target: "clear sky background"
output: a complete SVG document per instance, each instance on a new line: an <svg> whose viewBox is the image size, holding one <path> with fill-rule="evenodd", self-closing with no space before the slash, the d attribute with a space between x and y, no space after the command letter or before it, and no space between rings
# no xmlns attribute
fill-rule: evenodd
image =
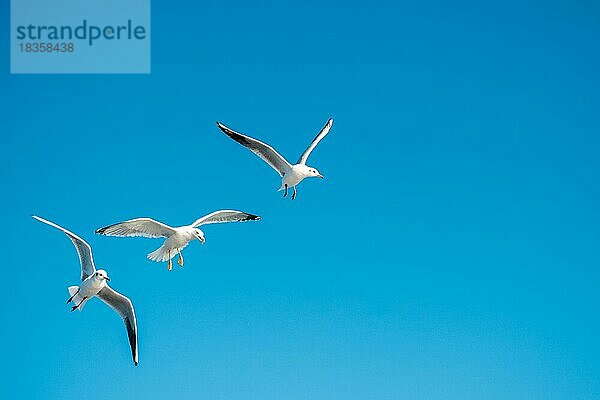
<svg viewBox="0 0 600 400"><path fill-rule="evenodd" d="M600 271L600 159L600 7L596 1L530 2L393 2L376 4L364 2L154 2L152 6L152 75L9 75L8 1L1 8L0 73L2 216L5 228L1 234L4 290L0 291L0 398L57 399L142 399L600 399ZM165 266L145 259L161 240L108 238L92 234L96 227L145 215L174 225L190 223L200 216L219 208L233 208L263 215L263 221L206 227L207 244L193 243L185 250L186 266L168 272ZM69 313L67 286L78 283L79 268L75 249L64 235L29 218L35 213L65 226L91 242L97 265L108 270L114 288L133 298L139 320L140 365L134 368L121 318L96 299L81 313ZM297 200L281 199L278 175L254 155L222 134L215 126L216 119L272 144L294 161L330 116L334 127L308 160L326 176L301 183Z"/></svg>

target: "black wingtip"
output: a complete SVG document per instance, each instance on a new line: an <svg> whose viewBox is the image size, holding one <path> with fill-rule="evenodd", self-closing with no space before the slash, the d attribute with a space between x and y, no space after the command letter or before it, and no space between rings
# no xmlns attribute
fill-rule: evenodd
<svg viewBox="0 0 600 400"><path fill-rule="evenodd" d="M118 224L113 224L106 226L103 227L96 230L95 231L96 234L99 234L104 235L107 230L119 224L117 223Z"/></svg>
<svg viewBox="0 0 600 400"><path fill-rule="evenodd" d="M227 132L232 130L228 128L228 127L221 123L217 121L217 123L216 123L218 128L225 133L229 134Z"/></svg>
<svg viewBox="0 0 600 400"><path fill-rule="evenodd" d="M248 219L249 220L260 220L261 218L261 217L257 215L249 214Z"/></svg>
<svg viewBox="0 0 600 400"><path fill-rule="evenodd" d="M251 142L243 135L236 132L230 129L223 125L219 125L218 127L222 132L235 141L246 147L250 147L251 146Z"/></svg>
<svg viewBox="0 0 600 400"><path fill-rule="evenodd" d="M223 132L229 135L229 131L232 131L229 128L222 123L218 121L217 120L216 124L219 129Z"/></svg>

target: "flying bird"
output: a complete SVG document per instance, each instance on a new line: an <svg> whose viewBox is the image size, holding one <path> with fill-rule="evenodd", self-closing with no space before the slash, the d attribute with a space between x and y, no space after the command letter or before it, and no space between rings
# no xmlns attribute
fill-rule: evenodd
<svg viewBox="0 0 600 400"><path fill-rule="evenodd" d="M292 200L296 198L297 193L296 186L304 179L308 177L318 177L322 179L323 175L315 168L306 165L306 161L311 153L317 145L328 133L334 120L331 117L312 142L300 157L296 164L292 165L272 147L265 143L253 138L234 131L217 121L217 126L227 135L234 140L246 147L262 159L279 173L282 178L282 183L279 191L284 190L284 198L288 193L288 188L293 188Z"/></svg>
<svg viewBox="0 0 600 400"><path fill-rule="evenodd" d="M198 219L190 225L177 227L172 227L165 224L149 218L137 218L104 227L94 231L99 234L109 236L126 237L139 236L153 238L167 238L161 247L146 256L150 259L157 262L168 261L168 271L172 270L172 259L177 253L179 256L178 261L179 265L183 266L184 262L181 250L187 246L192 240L196 239L205 244L204 232L197 227L208 224L232 222L240 222L252 220L260 220L259 216L235 210L219 210Z"/></svg>
<svg viewBox="0 0 600 400"><path fill-rule="evenodd" d="M78 236L64 228L54 223L37 216L33 216L35 219L58 229L65 233L73 243L78 253L81 266L81 284L77 286L71 286L67 288L71 297L67 300L67 304L74 302L74 304L70 311L83 310L87 301L93 297L98 297L121 316L125 324L132 353L134 364L138 366L138 351L137 328L136 318L133 306L131 300L108 286L107 282L111 280L104 269L96 270L93 259L90 245Z"/></svg>

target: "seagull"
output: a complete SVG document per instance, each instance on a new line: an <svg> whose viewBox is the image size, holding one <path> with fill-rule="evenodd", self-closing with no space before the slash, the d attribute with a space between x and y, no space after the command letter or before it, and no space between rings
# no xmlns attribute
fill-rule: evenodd
<svg viewBox="0 0 600 400"><path fill-rule="evenodd" d="M168 261L168 270L172 271L172 259L177 253L179 256L178 261L179 265L183 266L184 262L181 250L189 244L192 240L196 239L205 244L204 232L197 228L202 225L209 224L232 222L239 222L251 220L260 220L259 216L235 210L219 210L198 219L190 225L176 227L172 227L165 224L149 218L137 218L100 228L95 231L98 234L109 236L126 237L139 236L153 238L158 238L162 237L166 239L161 247L146 256L148 259L158 262Z"/></svg>
<svg viewBox="0 0 600 400"><path fill-rule="evenodd" d="M311 153L317 145L328 133L334 120L331 117L312 142L300 157L296 164L292 165L272 147L265 143L253 138L234 131L217 121L217 126L227 135L234 140L246 147L262 159L278 172L282 179L282 185L278 191L284 190L283 198L287 196L289 187L293 188L292 201L297 195L296 187L302 180L308 177L318 177L323 179L323 175L315 168L306 165L306 161Z"/></svg>
<svg viewBox="0 0 600 400"><path fill-rule="evenodd" d="M107 282L111 280L104 269L96 270L93 259L90 245L78 236L64 228L54 223L34 215L33 218L58 229L64 232L70 239L74 245L78 253L81 266L81 284L78 286L71 286L67 288L71 297L67 300L67 304L73 301L75 305L71 308L71 311L82 310L89 299L96 296L120 315L125 324L132 353L134 364L138 366L138 351L137 328L135 313L131 300L108 286Z"/></svg>

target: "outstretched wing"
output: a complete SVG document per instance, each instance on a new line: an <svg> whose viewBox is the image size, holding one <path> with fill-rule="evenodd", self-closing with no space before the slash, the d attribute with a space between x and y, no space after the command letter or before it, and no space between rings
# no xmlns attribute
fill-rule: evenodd
<svg viewBox="0 0 600 400"><path fill-rule="evenodd" d="M133 360L135 365L138 365L138 351L137 328L137 324L133 304L129 298L117 292L107 285L97 294L100 299L120 315L125 324L132 353Z"/></svg>
<svg viewBox="0 0 600 400"><path fill-rule="evenodd" d="M260 220L260 216L255 215L246 213L241 211L231 210L219 210L200 218L194 222L191 226L196 227L207 224L223 223L232 222L240 222L252 220Z"/></svg>
<svg viewBox="0 0 600 400"><path fill-rule="evenodd" d="M331 127L333 122L333 118L330 118L309 146L300 157L297 164L305 164L309 156L314 149L317 145L328 133Z"/></svg>
<svg viewBox="0 0 600 400"><path fill-rule="evenodd" d="M290 170L291 170L291 164L275 150L269 145L251 137L238 133L217 122L217 126L227 135L234 140L246 147L266 162L282 176Z"/></svg>
<svg viewBox="0 0 600 400"><path fill-rule="evenodd" d="M73 243L78 253L81 266L81 279L82 281L91 275L95 273L96 270L94 264L90 245L78 236L64 228L54 223L34 215L33 218L58 229L65 233Z"/></svg>
<svg viewBox="0 0 600 400"><path fill-rule="evenodd" d="M130 237L135 236L139 236L152 238L167 237L175 233L175 230L171 227L162 223L149 218L138 218L111 225L98 229L94 232L96 233L108 236Z"/></svg>

